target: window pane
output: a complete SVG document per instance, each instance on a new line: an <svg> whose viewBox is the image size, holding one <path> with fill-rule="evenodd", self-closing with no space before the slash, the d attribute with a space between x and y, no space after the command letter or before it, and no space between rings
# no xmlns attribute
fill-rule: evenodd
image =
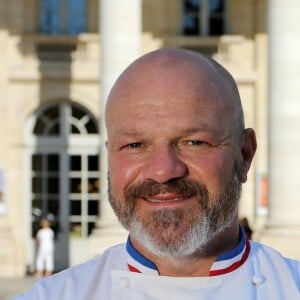
<svg viewBox="0 0 300 300"><path fill-rule="evenodd" d="M60 24L60 1L58 0L42 0L41 5L41 11L40 15L41 17L40 22L41 30L43 33L50 34L59 34L61 25Z"/></svg>
<svg viewBox="0 0 300 300"><path fill-rule="evenodd" d="M197 16L187 15L185 16L184 17L184 34L189 35L198 35L199 33L199 19Z"/></svg>
<svg viewBox="0 0 300 300"><path fill-rule="evenodd" d="M82 110L78 108L73 106L72 109L72 116L77 119L79 120L87 114Z"/></svg>
<svg viewBox="0 0 300 300"><path fill-rule="evenodd" d="M56 154L51 154L47 156L48 164L48 170L51 171L59 171L59 156Z"/></svg>
<svg viewBox="0 0 300 300"><path fill-rule="evenodd" d="M53 220L57 218L58 217L59 209L59 203L58 199L56 200L48 200L48 214L51 214L52 215L54 219ZM51 219L51 217L49 217L47 218Z"/></svg>
<svg viewBox="0 0 300 300"><path fill-rule="evenodd" d="M69 0L68 3L68 18L67 22L68 26L68 33L72 35L75 35L86 31L86 0Z"/></svg>
<svg viewBox="0 0 300 300"><path fill-rule="evenodd" d="M52 107L48 109L44 112L44 115L50 120L57 120L59 117L59 107L57 106L53 106L55 107Z"/></svg>
<svg viewBox="0 0 300 300"><path fill-rule="evenodd" d="M200 0L184 0L184 9L183 26L183 30L184 34L189 35L198 35L199 33L199 4Z"/></svg>
<svg viewBox="0 0 300 300"><path fill-rule="evenodd" d="M43 120L39 119L37 119L33 132L36 135L42 135L44 132L46 126Z"/></svg>
<svg viewBox="0 0 300 300"><path fill-rule="evenodd" d="M224 33L223 22L223 20L219 18L215 18L211 17L210 20L210 35L220 35Z"/></svg>
<svg viewBox="0 0 300 300"><path fill-rule="evenodd" d="M42 200L39 198L35 199L33 199L32 202L32 213L33 219L38 218L40 218L42 215L42 211L43 209L42 204Z"/></svg>
<svg viewBox="0 0 300 300"><path fill-rule="evenodd" d="M59 193L59 181L57 177L51 178L50 176L47 181L47 192L50 193L55 194Z"/></svg>
<svg viewBox="0 0 300 300"><path fill-rule="evenodd" d="M70 201L70 215L81 215L81 201L79 200L74 200Z"/></svg>
<svg viewBox="0 0 300 300"><path fill-rule="evenodd" d="M48 131L48 135L52 136L56 136L60 134L60 124L57 122L55 122L55 124L54 122Z"/></svg>
<svg viewBox="0 0 300 300"><path fill-rule="evenodd" d="M80 131L76 126L72 124L71 129L71 133L74 134L80 134Z"/></svg>
<svg viewBox="0 0 300 300"><path fill-rule="evenodd" d="M81 156L79 155L74 155L70 157L70 165L71 171L81 171Z"/></svg>
<svg viewBox="0 0 300 300"><path fill-rule="evenodd" d="M98 171L99 169L99 159L98 155L92 155L88 156L88 170L91 171Z"/></svg>
<svg viewBox="0 0 300 300"><path fill-rule="evenodd" d="M60 131L59 106L55 106L50 108L49 108L43 112L37 120L33 130L35 135L59 135Z"/></svg>
<svg viewBox="0 0 300 300"><path fill-rule="evenodd" d="M88 181L88 193L99 193L99 179L97 178L89 178Z"/></svg>
<svg viewBox="0 0 300 300"><path fill-rule="evenodd" d="M82 189L81 184L81 179L79 178L70 178L70 193L81 193Z"/></svg>
<svg viewBox="0 0 300 300"><path fill-rule="evenodd" d="M38 176L37 177L33 177L32 180L32 192L35 193L42 193L42 178Z"/></svg>
<svg viewBox="0 0 300 300"><path fill-rule="evenodd" d="M87 130L87 131L89 134L93 134L98 133L98 128L96 123L95 125L95 123L91 118L86 124L85 126Z"/></svg>
<svg viewBox="0 0 300 300"><path fill-rule="evenodd" d="M210 34L213 35L220 35L224 33L224 1L220 0L214 0L210 2L210 18L209 22Z"/></svg>
<svg viewBox="0 0 300 300"><path fill-rule="evenodd" d="M88 203L88 215L98 215L99 211L99 201L97 200L89 200Z"/></svg>
<svg viewBox="0 0 300 300"><path fill-rule="evenodd" d="M213 12L223 12L223 0L210 0L210 11Z"/></svg>
<svg viewBox="0 0 300 300"><path fill-rule="evenodd" d="M186 35L200 35L198 34L220 35L224 33L224 0L184 0L183 9L183 33Z"/></svg>
<svg viewBox="0 0 300 300"><path fill-rule="evenodd" d="M34 154L32 157L32 170L35 171L41 171L43 166L42 165L42 155L38 154Z"/></svg>

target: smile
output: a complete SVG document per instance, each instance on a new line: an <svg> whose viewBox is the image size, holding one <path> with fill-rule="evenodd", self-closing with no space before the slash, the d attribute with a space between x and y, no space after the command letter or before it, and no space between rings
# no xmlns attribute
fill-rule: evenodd
<svg viewBox="0 0 300 300"><path fill-rule="evenodd" d="M154 203L159 203L174 202L180 201L184 199L185 198L179 197L181 198L164 199L150 198L145 199L146 201Z"/></svg>

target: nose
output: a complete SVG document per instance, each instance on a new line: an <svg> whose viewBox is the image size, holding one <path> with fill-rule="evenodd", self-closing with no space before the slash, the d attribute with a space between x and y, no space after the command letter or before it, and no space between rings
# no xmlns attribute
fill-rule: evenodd
<svg viewBox="0 0 300 300"><path fill-rule="evenodd" d="M146 179L151 179L155 181L160 183L164 183L169 181L173 179L184 178L188 173L188 169L186 165L180 158L176 151L173 147L169 146L165 146L163 147L157 147L151 151L146 165L144 171L144 175Z"/></svg>

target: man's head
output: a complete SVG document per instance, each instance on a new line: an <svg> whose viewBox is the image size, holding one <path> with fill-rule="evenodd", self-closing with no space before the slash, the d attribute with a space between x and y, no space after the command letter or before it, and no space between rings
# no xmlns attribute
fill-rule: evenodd
<svg viewBox="0 0 300 300"><path fill-rule="evenodd" d="M190 51L175 49L165 49L152 52L142 57L129 66L121 75L113 87L108 99L106 111L107 140L109 172L109 199L122 224L130 231L130 236L143 247L155 254L161 256L183 257L198 254L211 255L210 245L219 237L238 225L237 209L241 188L241 183L246 181L248 171L256 148L255 135L252 129L244 129L244 118L239 94L235 83L230 74L216 62Z"/></svg>

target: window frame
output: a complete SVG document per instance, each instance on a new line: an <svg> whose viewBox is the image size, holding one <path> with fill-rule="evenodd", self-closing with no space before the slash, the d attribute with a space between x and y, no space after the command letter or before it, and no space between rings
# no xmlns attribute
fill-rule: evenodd
<svg viewBox="0 0 300 300"><path fill-rule="evenodd" d="M210 21L211 17L218 14L218 13L209 11L209 1L211 0L198 0L198 7L199 9L197 13L196 10L194 15L196 15L198 20L198 24L197 33L193 34L194 33L186 33L185 22L186 15L187 15L185 11L185 1L187 1L188 0L183 0L182 3L182 15L181 30L182 35L187 36L219 36L226 33L226 17L227 13L226 10L227 6L226 4L226 0L219 0L223 2L222 4L223 6L223 11L219 13L219 14L221 14L220 18L222 21L222 32L219 34L212 34L211 31ZM190 15L192 15L191 12Z"/></svg>

